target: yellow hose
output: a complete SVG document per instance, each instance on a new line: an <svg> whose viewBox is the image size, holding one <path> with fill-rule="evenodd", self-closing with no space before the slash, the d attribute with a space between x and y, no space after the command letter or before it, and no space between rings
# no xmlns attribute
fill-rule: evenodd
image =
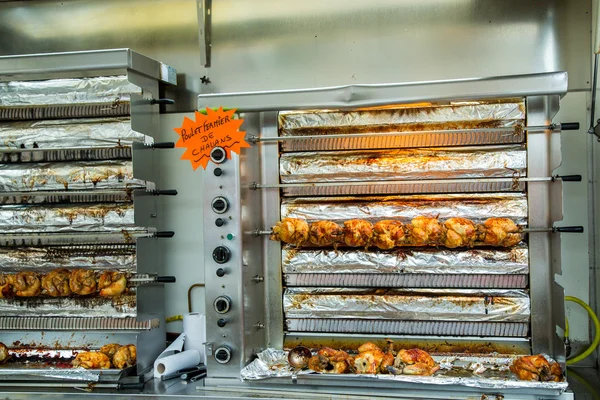
<svg viewBox="0 0 600 400"><path fill-rule="evenodd" d="M581 361L593 353L593 352L600 343L600 321L590 306L580 299L576 297L570 296L566 296L565 299L566 301L570 301L578 304L586 310L594 323L595 330L595 334L593 342L590 345L584 352L572 358L567 360L566 364L571 365ZM565 337L568 337L569 330L567 321L565 328Z"/></svg>
<svg viewBox="0 0 600 400"><path fill-rule="evenodd" d="M183 320L183 316L181 315L176 315L174 316L173 316L166 318L166 323L169 323L181 320Z"/></svg>

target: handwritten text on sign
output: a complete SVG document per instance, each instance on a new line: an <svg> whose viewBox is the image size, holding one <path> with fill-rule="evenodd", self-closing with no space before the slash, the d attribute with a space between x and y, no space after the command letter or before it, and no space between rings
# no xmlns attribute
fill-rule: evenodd
<svg viewBox="0 0 600 400"><path fill-rule="evenodd" d="M180 138L176 143L176 147L187 148L181 158L190 160L194 171L201 165L205 170L210 159L210 153L213 148L217 147L221 147L226 150L227 158L231 159L231 150L239 154L242 148L251 146L244 141L245 131L237 131L243 122L243 119L234 119L235 109L224 111L222 107L217 110L206 109L206 116L200 112L195 112L195 121L185 117L183 124L180 128L173 128L179 134Z"/></svg>

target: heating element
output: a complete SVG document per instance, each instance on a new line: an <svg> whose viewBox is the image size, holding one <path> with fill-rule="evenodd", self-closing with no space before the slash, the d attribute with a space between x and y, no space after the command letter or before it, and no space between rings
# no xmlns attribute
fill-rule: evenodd
<svg viewBox="0 0 600 400"><path fill-rule="evenodd" d="M364 85L292 91L199 95L198 108L238 107L251 148L210 164L204 177L204 232L209 385L239 379L241 369L265 348L284 349L300 344L316 348L324 346L354 350L362 341L382 342L386 338L443 353L435 343L444 342L455 353L486 353L490 345L509 354L548 354L564 365L564 346L555 329L564 323L564 293L553 277L560 272L560 237L553 225L562 219L562 181L578 181L577 176L559 177L552 173L560 164L560 124L551 121L567 88L566 73L410 84ZM268 239L275 224L285 218L296 218L311 223L327 220L343 226L345 221L360 220L375 223L386 219L408 224L419 215L441 221L462 217L481 227L489 218L509 218L520 228L521 242L505 248L477 242L468 247L411 246L380 249L375 246L317 246L308 242L299 247ZM326 376L302 375L303 383L312 385L406 387L406 381L370 381L358 376ZM294 382L275 378L262 383L275 386ZM454 382L449 388L455 391L471 390ZM519 389L505 385L506 393L519 393ZM215 199L221 199L224 206L215 210ZM555 387L547 392L557 396L562 392ZM564 130L575 126L562 124Z"/></svg>

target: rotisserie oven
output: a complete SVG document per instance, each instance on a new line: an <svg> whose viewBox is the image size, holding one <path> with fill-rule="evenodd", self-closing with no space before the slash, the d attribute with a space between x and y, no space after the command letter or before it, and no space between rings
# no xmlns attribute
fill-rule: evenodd
<svg viewBox="0 0 600 400"><path fill-rule="evenodd" d="M580 232L580 227L555 226L562 218L562 189L581 177L556 175L553 171L561 164L560 132L575 126L551 121L568 86L565 72L534 75L408 84L361 85L285 91L199 95L198 108L236 107L251 147L229 157L226 149L219 149L204 175L204 233L207 323L208 385L239 384L274 388L296 383L325 386L331 391L380 389L382 394L401 388L406 396L417 391L429 398L493 393L519 399L535 395L559 396L566 390L564 345L556 332L564 323L564 295L554 276L560 273L560 232Z"/></svg>

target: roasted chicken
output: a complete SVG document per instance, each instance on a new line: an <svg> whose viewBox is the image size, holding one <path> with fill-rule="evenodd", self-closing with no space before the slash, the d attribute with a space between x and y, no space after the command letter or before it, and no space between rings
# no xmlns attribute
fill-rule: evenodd
<svg viewBox="0 0 600 400"><path fill-rule="evenodd" d="M15 275L11 276L11 282L14 294L19 297L33 297L38 296L41 292L41 282L39 277L37 273L29 271L23 271L25 272L20 272Z"/></svg>
<svg viewBox="0 0 600 400"><path fill-rule="evenodd" d="M558 382L562 381L562 372L559 364L555 362L551 363L542 355L534 355L530 356L525 356L515 359L509 369L522 380L535 381L551 381Z"/></svg>
<svg viewBox="0 0 600 400"><path fill-rule="evenodd" d="M309 226L306 220L294 218L286 218L277 223L272 229L271 240L279 240L292 245L301 246L307 242L309 237Z"/></svg>
<svg viewBox="0 0 600 400"><path fill-rule="evenodd" d="M466 247L472 247L477 237L477 231L474 223L468 219L462 218L450 218L444 222L445 232L444 245L449 248Z"/></svg>
<svg viewBox="0 0 600 400"><path fill-rule="evenodd" d="M347 246L352 247L363 247L367 248L371 242L373 235L373 225L369 222L365 220L355 219L354 220L344 221L344 242Z"/></svg>
<svg viewBox="0 0 600 400"><path fill-rule="evenodd" d="M322 221L313 222L310 226L310 230L309 237L310 241L313 245L320 246L328 246L335 245L340 242L343 237L344 230L341 226L336 223L331 221L324 220Z"/></svg>
<svg viewBox="0 0 600 400"><path fill-rule="evenodd" d="M384 250L392 249L394 247L403 245L405 237L404 225L401 221L383 220L376 223L373 228L373 244L377 247Z"/></svg>
<svg viewBox="0 0 600 400"><path fill-rule="evenodd" d="M3 298L10 297L12 293L12 277L7 275L0 275L0 298Z"/></svg>
<svg viewBox="0 0 600 400"><path fill-rule="evenodd" d="M510 218L489 218L484 223L484 238L483 240L486 245L508 247L514 246L520 242L522 238L519 228Z"/></svg>
<svg viewBox="0 0 600 400"><path fill-rule="evenodd" d="M76 367L81 367L87 369L108 369L112 366L110 360L106 354L99 352L83 352L78 354L77 354L76 358L72 361L72 365Z"/></svg>
<svg viewBox="0 0 600 400"><path fill-rule="evenodd" d="M70 288L73 294L85 296L96 292L96 286L97 288L95 272L92 270L80 269L72 270L69 278L69 282Z"/></svg>
<svg viewBox="0 0 600 400"><path fill-rule="evenodd" d="M115 297L121 295L125 291L127 283L126 277L123 273L112 271L104 271L100 276L97 284L100 296L105 297Z"/></svg>
<svg viewBox="0 0 600 400"><path fill-rule="evenodd" d="M129 344L121 347L115 352L112 358L112 362L113 366L119 369L123 369L135 365L136 361L136 348L133 344Z"/></svg>
<svg viewBox="0 0 600 400"><path fill-rule="evenodd" d="M325 347L320 350L317 354L309 359L308 364L309 369L317 372L326 373L346 373L354 370L354 359L346 352Z"/></svg>
<svg viewBox="0 0 600 400"><path fill-rule="evenodd" d="M397 355L394 363L394 367L400 369L404 375L416 375L429 376L436 372L440 368L428 353L420 349L414 348L415 349L404 350L400 350Z"/></svg>
<svg viewBox="0 0 600 400"><path fill-rule="evenodd" d="M70 272L66 269L57 269L52 271L51 271L46 275L42 277L41 285L43 289L43 293L52 297L63 297L71 295L71 290L69 284L69 280Z"/></svg>
<svg viewBox="0 0 600 400"><path fill-rule="evenodd" d="M116 343L113 343L102 346L99 351L100 352L105 354L112 360L114 355L122 346Z"/></svg>
<svg viewBox="0 0 600 400"><path fill-rule="evenodd" d="M421 216L419 216L411 220L410 231L410 244L416 246L420 246L435 245L439 244L442 234L442 227L436 218Z"/></svg>
<svg viewBox="0 0 600 400"><path fill-rule="evenodd" d="M7 347L4 343L0 342L0 364L6 361L9 357L9 352Z"/></svg>
<svg viewBox="0 0 600 400"><path fill-rule="evenodd" d="M355 365L357 373L366 374L374 374L387 372L387 367L394 364L394 357L392 353L391 345L390 343L390 348L387 353L384 353L378 346L373 343L368 342L361 345L358 349L359 353L355 359Z"/></svg>

